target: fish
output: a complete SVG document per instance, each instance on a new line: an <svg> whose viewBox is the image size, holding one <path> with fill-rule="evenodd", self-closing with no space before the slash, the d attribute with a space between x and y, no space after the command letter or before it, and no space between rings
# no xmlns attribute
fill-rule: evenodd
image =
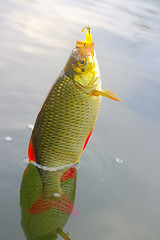
<svg viewBox="0 0 160 240"><path fill-rule="evenodd" d="M29 161L41 169L47 168L51 170L56 169L64 169L77 163L79 160L91 136L97 120L100 108L102 96L121 102L117 95L110 90L101 90L101 80L99 67L97 59L96 60L95 46L89 25L81 30L85 33L85 41L77 41L75 47L72 51L70 56L64 68L60 73L43 104L35 122L35 124L31 136L28 149L28 153ZM63 171L57 171L54 176L55 185L57 190L56 195L60 198L64 197L60 184L60 174L63 174ZM39 206L42 199L46 197L44 191L37 202ZM42 182L45 184L45 176L41 175ZM57 200L52 197L52 201Z"/></svg>
<svg viewBox="0 0 160 240"><path fill-rule="evenodd" d="M60 167L67 164L74 164L78 162L85 148L93 130L99 113L101 102L101 95L118 101L122 101L111 90L101 90L101 81L98 63L96 57L94 43L90 31L90 27L86 27L82 30L87 32L85 36L85 41L77 41L76 46L72 51L70 56L64 68L59 75L56 81L50 91L37 117L31 137L28 150L29 161L38 163L40 165L50 167Z"/></svg>

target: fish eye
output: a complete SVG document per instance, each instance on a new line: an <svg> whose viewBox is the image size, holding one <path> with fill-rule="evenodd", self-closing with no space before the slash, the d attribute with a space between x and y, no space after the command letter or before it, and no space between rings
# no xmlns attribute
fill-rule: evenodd
<svg viewBox="0 0 160 240"><path fill-rule="evenodd" d="M82 60L81 59L80 64L84 64L84 60Z"/></svg>
<svg viewBox="0 0 160 240"><path fill-rule="evenodd" d="M86 59L83 57L84 58L80 58L78 62L78 66L81 67L85 65L86 63Z"/></svg>

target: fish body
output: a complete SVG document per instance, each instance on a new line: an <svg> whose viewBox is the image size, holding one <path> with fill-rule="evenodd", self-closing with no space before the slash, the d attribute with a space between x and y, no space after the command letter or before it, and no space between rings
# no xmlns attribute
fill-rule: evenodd
<svg viewBox="0 0 160 240"><path fill-rule="evenodd" d="M78 162L86 144L85 144L93 130L98 116L101 102L101 96L92 95L93 90L101 90L101 82L99 69L94 50L94 43L77 42L76 48L74 48L64 69L60 74L48 95L37 117L35 125L32 134L29 149L29 160L44 166L53 167L60 167L66 164L73 164Z"/></svg>

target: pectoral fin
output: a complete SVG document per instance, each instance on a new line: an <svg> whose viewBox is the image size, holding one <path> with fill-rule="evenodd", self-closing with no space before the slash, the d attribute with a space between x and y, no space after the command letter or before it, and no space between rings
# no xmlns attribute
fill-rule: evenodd
<svg viewBox="0 0 160 240"><path fill-rule="evenodd" d="M121 102L122 102L115 93L114 93L110 90L104 90L98 91L100 90L94 90L92 93L92 95L97 96L102 96L107 97L114 100Z"/></svg>

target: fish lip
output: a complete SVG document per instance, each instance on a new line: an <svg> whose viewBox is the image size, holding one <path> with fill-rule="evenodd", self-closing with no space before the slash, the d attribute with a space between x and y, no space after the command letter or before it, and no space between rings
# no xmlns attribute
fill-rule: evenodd
<svg viewBox="0 0 160 240"><path fill-rule="evenodd" d="M93 58L94 54L94 51L95 47L94 46L94 42L90 43L87 43L83 41L77 41L76 44L76 48L79 50L85 51L87 55L87 52L91 54Z"/></svg>

